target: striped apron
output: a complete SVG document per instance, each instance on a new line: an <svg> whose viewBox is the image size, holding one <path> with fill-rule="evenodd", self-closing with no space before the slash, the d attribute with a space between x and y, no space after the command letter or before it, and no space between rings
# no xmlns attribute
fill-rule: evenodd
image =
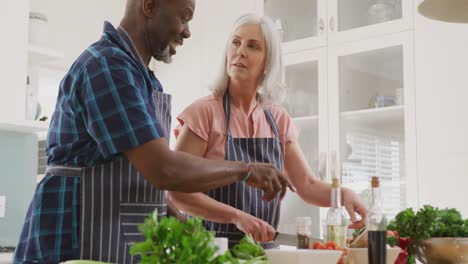
<svg viewBox="0 0 468 264"><path fill-rule="evenodd" d="M273 163L280 171L283 171L283 158L281 144L277 125L270 111L265 108L264 112L273 131L275 136L274 138L233 138L230 129L230 98L229 93L227 90L223 98L223 106L227 122L227 135L225 159L234 161ZM279 194L273 201L267 202L262 200L264 192L256 188L252 188L243 181L208 191L208 196L218 201L226 204L252 215L270 224L276 229L279 221L280 203ZM231 248L241 240L246 235L233 224L223 224L210 221L204 221L206 229L215 231L217 237L227 237L229 241L229 248ZM263 248L271 248L276 245L271 242L267 243L262 243Z"/></svg>
<svg viewBox="0 0 468 264"><path fill-rule="evenodd" d="M69 177L81 177L81 202L80 239L80 259L93 260L116 263L137 263L139 259L129 254L129 248L133 243L144 241L145 237L137 230L137 225L143 223L145 217L158 208L158 217L166 216L167 209L165 192L156 188L142 176L138 172L131 164L129 160L121 156L110 162L86 168L63 166L48 166L46 173ZM157 91L153 91L153 98L157 116L168 141L169 137L171 121L171 96Z"/></svg>

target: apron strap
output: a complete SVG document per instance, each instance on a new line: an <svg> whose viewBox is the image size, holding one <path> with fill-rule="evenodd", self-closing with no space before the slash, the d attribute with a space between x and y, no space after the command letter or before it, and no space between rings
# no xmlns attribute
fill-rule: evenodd
<svg viewBox="0 0 468 264"><path fill-rule="evenodd" d="M231 139L232 135L230 129L230 96L229 91L227 88L226 90L223 97L223 106L226 118L226 122L227 132L228 138ZM264 109L264 112L274 133L276 138L280 139L278 126L277 125L271 113L268 109Z"/></svg>
<svg viewBox="0 0 468 264"><path fill-rule="evenodd" d="M70 177L80 177L82 174L83 168L81 167L62 165L48 165L46 169L45 174L49 174L61 176Z"/></svg>
<svg viewBox="0 0 468 264"><path fill-rule="evenodd" d="M276 138L280 139L278 127L271 113L268 109L264 109L264 111L265 115L266 115L271 127L272 128Z"/></svg>
<svg viewBox="0 0 468 264"><path fill-rule="evenodd" d="M230 129L230 98L229 91L227 88L223 97L223 106L226 118L226 123L228 140L232 138L232 135Z"/></svg>

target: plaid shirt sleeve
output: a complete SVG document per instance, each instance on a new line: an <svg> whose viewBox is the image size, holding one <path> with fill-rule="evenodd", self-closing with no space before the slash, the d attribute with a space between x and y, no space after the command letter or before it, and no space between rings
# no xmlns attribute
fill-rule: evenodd
<svg viewBox="0 0 468 264"><path fill-rule="evenodd" d="M141 72L125 58L101 56L87 65L83 70L83 82L79 96L87 129L92 138L96 141L98 148L105 158L138 146L154 139L164 137L163 130L155 114L150 92L153 88L148 89L147 84Z"/></svg>

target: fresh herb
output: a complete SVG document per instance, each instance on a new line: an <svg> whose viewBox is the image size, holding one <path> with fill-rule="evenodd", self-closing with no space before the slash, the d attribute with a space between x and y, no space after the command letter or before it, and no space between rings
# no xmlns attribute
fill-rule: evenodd
<svg viewBox="0 0 468 264"><path fill-rule="evenodd" d="M429 205L425 205L416 213L410 208L400 212L390 223L387 230L397 231L400 237L398 240L398 245L409 253L409 255L406 263L411 264L415 263L414 250L415 243L434 237L468 237L468 219L464 220L459 212L455 209L440 209Z"/></svg>
<svg viewBox="0 0 468 264"><path fill-rule="evenodd" d="M141 256L141 264L174 264L184 264L188 263L195 264L203 264L207 263L216 264L265 264L269 263L264 250L250 235L246 235L231 251L227 251L224 255L218 256L215 254L218 248L214 243L214 232L206 230L202 224L202 219L198 218L190 218L184 224L173 217L165 217L159 222L157 218L157 210L150 217L146 218L144 223L139 225L139 229L146 239L144 242L136 243L130 248L130 254Z"/></svg>
<svg viewBox="0 0 468 264"><path fill-rule="evenodd" d="M398 238L395 236L387 236L386 239L386 244L387 244L392 247L397 246L399 245Z"/></svg>
<svg viewBox="0 0 468 264"><path fill-rule="evenodd" d="M415 214L411 208L406 209L398 214L388 227L388 229L397 231L401 237L408 237L413 240L420 241L433 237L468 237L468 219L464 220L459 212L455 209L438 209L437 207L433 207L429 205L424 205L422 209Z"/></svg>
<svg viewBox="0 0 468 264"><path fill-rule="evenodd" d="M140 255L142 264L149 263L159 264L174 263L194 263L192 264L219 263L220 259L228 260L230 256L216 257L215 254L218 248L213 242L214 234L206 230L202 224L202 220L198 218L190 219L183 223L172 217L165 217L159 222L157 218L157 210L150 217L146 218L145 222L139 226L140 233L143 233L146 239L144 242L136 243L130 248L130 254L135 255Z"/></svg>
<svg viewBox="0 0 468 264"><path fill-rule="evenodd" d="M239 263L246 263L253 264L253 263L257 264L270 263L267 259L266 254L264 250L258 243L254 241L251 235L246 235L232 250L233 255L239 260Z"/></svg>

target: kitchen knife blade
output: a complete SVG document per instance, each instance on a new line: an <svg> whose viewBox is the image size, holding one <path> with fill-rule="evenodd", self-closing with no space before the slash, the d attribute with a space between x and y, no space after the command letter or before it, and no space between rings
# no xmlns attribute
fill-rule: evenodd
<svg viewBox="0 0 468 264"><path fill-rule="evenodd" d="M298 238L296 234L290 234L278 232L276 232L274 242L278 245L297 246L298 244L297 242ZM323 243L323 240L319 238L311 237L309 237L309 244L311 247L314 242L319 242Z"/></svg>

